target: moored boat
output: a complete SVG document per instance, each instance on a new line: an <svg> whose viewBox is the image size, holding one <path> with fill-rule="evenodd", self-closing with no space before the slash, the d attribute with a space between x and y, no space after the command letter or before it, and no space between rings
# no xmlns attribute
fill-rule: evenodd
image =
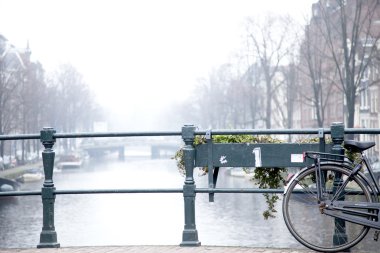
<svg viewBox="0 0 380 253"><path fill-rule="evenodd" d="M71 153L73 154L62 155L60 156L57 164L57 168L59 169L76 168L80 168L82 165L83 161L82 156L78 153Z"/></svg>
<svg viewBox="0 0 380 253"><path fill-rule="evenodd" d="M34 169L29 169L25 171L22 175L17 178L17 180L24 183L27 182L31 182L38 181L44 178L44 175L42 170L37 168L32 168Z"/></svg>

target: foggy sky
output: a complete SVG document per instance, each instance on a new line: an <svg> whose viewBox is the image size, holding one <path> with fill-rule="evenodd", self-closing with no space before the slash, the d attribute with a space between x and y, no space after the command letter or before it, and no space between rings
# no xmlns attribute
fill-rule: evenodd
<svg viewBox="0 0 380 253"><path fill-rule="evenodd" d="M244 18L248 16L262 15L269 10L279 13L289 12L300 20L310 11L313 0L275 0L267 1L237 0L233 1L215 0L195 0L190 1L164 0L157 1L151 0L127 1L117 0L0 0L0 31L15 47L25 47L28 41L32 52L32 59L41 62L47 72L52 71L60 64L69 63L76 67L95 94L99 103L108 109L110 116L117 117L117 130L151 130L160 126L160 113L171 106L173 102L178 103L186 98L201 77L207 76L211 69L229 61L241 46L241 38Z"/></svg>

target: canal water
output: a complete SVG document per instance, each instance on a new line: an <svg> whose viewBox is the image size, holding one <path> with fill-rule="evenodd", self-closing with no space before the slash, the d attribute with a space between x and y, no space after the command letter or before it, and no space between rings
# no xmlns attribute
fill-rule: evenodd
<svg viewBox="0 0 380 253"><path fill-rule="evenodd" d="M102 245L178 245L181 241L184 222L183 194L175 193L159 194L104 194L82 195L57 195L55 207L55 226L61 247L73 246ZM283 221L281 211L281 200L277 206L278 213L276 218L264 220L262 214L266 207L265 200L261 194L222 194L215 194L215 203L208 202L208 194L196 194L196 224L200 242L205 245L242 246L286 248L303 248L289 233ZM100 160L91 160L79 169L67 169L53 175L56 189L93 189L160 188L182 188L184 179L177 170L175 161L171 159L159 159L153 160L127 157L124 161L120 161L115 156ZM35 247L38 243L42 225L42 205L40 196L24 196L0 198L0 248ZM247 177L239 175L231 176L227 168L221 168L219 175L217 187L231 187L236 188L257 187ZM372 230L365 241L359 245L359 249L374 250L376 245L372 239ZM198 176L197 169L194 173L197 187L207 187L207 176ZM43 181L23 184L23 190L39 190Z"/></svg>

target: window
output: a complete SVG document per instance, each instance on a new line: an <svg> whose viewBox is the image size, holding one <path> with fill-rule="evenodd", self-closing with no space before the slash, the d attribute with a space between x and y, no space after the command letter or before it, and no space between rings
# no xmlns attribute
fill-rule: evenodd
<svg viewBox="0 0 380 253"><path fill-rule="evenodd" d="M378 111L377 107L378 103L378 95L377 90L373 90L370 95L371 99L371 104L370 109L372 113L377 113Z"/></svg>
<svg viewBox="0 0 380 253"><path fill-rule="evenodd" d="M363 79L366 77L363 77L362 82L360 93L360 109L363 110L368 110L369 108L369 102L370 104L369 98L369 94L368 89L369 91L368 84L368 79ZM366 73L368 74L367 70Z"/></svg>
<svg viewBox="0 0 380 253"><path fill-rule="evenodd" d="M311 111L311 116L312 120L316 120L317 118L317 111L315 107L316 106L312 106Z"/></svg>
<svg viewBox="0 0 380 253"><path fill-rule="evenodd" d="M361 89L360 96L360 109L363 110L367 110L369 106L368 105L368 89L363 89L362 91Z"/></svg>

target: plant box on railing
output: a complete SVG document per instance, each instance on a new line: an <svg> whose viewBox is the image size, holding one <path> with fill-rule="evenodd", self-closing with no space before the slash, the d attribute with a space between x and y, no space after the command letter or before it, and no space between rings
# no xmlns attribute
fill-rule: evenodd
<svg viewBox="0 0 380 253"><path fill-rule="evenodd" d="M195 146L196 151L195 164L196 167L204 167L210 165L209 160L210 145L212 145L211 149L212 155L212 165L215 167L292 167L303 167L307 165L303 158L303 153L306 151L320 151L320 144L316 143L305 144L291 143L262 143L258 144L250 143L219 143L207 144L208 143ZM330 152L332 144L325 144L325 152Z"/></svg>

